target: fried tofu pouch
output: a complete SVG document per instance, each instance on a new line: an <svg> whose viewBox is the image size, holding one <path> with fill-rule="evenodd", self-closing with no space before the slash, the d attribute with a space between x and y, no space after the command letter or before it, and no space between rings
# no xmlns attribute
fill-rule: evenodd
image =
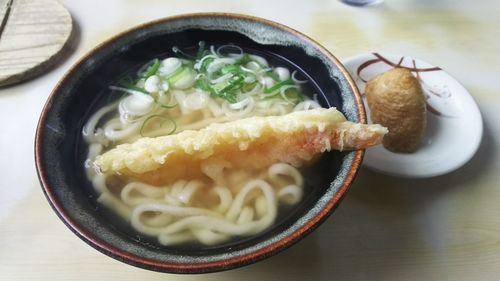
<svg viewBox="0 0 500 281"><path fill-rule="evenodd" d="M410 153L416 151L423 138L426 127L426 108L425 97L422 91L420 83L412 74L409 70L402 68L396 68L380 75L371 80L366 84L365 93L369 108L372 121L388 128L389 132L384 138L383 143L384 147L389 150L395 152Z"/></svg>
<svg viewBox="0 0 500 281"><path fill-rule="evenodd" d="M383 136L387 133L387 129L379 125L358 124L347 121L342 113L333 108L320 108L312 110L293 112L283 116L253 117L220 124L212 124L205 128L197 131L190 130L171 135L153 138L142 138L131 144L123 144L97 157L95 163L101 172L125 174L152 184L162 184L187 177L207 176L214 178L226 168L234 168L255 169L278 162L284 162L299 167L319 153L332 150L342 150L363 149L381 143Z"/></svg>

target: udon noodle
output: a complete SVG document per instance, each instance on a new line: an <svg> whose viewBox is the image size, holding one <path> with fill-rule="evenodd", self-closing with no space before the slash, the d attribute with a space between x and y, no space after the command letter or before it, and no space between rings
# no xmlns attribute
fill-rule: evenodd
<svg viewBox="0 0 500 281"><path fill-rule="evenodd" d="M307 82L297 79L297 74L284 67L272 67L266 59L261 56L245 53L240 47L232 45L205 48L201 41L197 56L190 57L179 49L174 47L177 56L153 60L139 70L136 77L129 79L128 84L120 84L109 87L111 91L125 94L122 98L97 110L87 121L81 134L88 145L88 154L85 163L86 174L99 196L98 201L130 223L133 228L143 234L156 237L162 245L172 245L193 241L208 245L218 244L237 236L249 236L267 229L276 220L279 204L292 205L300 201L303 196L304 180L298 169L287 163L275 163L250 173L244 169L229 169L216 179L208 177L182 179L155 186L128 177L96 171L93 162L98 155L119 144L132 142L142 137L152 137L178 133L187 130L198 130L212 123L221 123L252 116L282 115L291 112L321 107L317 101L309 99L301 93L301 84Z"/></svg>

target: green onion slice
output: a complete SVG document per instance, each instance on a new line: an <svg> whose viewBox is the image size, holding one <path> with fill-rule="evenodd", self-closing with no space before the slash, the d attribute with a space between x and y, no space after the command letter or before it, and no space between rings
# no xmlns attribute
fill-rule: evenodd
<svg viewBox="0 0 500 281"><path fill-rule="evenodd" d="M271 87L264 90L265 93L271 93L277 90L283 86L288 85L294 85L294 82L292 80L288 79L289 80L284 80L277 83Z"/></svg>
<svg viewBox="0 0 500 281"><path fill-rule="evenodd" d="M176 71L168 76L167 75L167 80L170 85L171 85L178 81L183 77L186 75L189 75L190 71L190 67L184 66L183 67L179 67Z"/></svg>
<svg viewBox="0 0 500 281"><path fill-rule="evenodd" d="M147 78L153 75L155 75L159 68L161 64L160 60L156 58L155 58L140 68L138 72L138 76L141 78Z"/></svg>
<svg viewBox="0 0 500 281"><path fill-rule="evenodd" d="M199 46L196 57L197 60L202 58L203 57L207 50L205 49L206 45L204 41L200 41L198 44Z"/></svg>
<svg viewBox="0 0 500 281"><path fill-rule="evenodd" d="M192 60L196 59L195 57L186 53L179 48L180 47L175 46L173 48L172 46L172 51L179 57L183 59Z"/></svg>
<svg viewBox="0 0 500 281"><path fill-rule="evenodd" d="M170 109L175 107L179 104L176 103L172 104L164 104L159 101L158 102L158 98L155 98L154 100L156 104L157 104L161 107L163 108Z"/></svg>
<svg viewBox="0 0 500 281"><path fill-rule="evenodd" d="M152 121L153 119L158 118L162 119L159 124L160 129L166 121L170 121L173 127L172 130L167 133L167 135L174 133L177 128L177 126L174 120L171 118L167 116L156 114L155 114L146 118L142 124L140 130L140 135L143 137L148 137L144 135L144 130L148 123Z"/></svg>

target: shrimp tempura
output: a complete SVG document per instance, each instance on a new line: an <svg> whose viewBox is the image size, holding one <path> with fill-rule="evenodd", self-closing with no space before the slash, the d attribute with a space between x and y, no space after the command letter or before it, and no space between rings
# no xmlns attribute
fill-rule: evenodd
<svg viewBox="0 0 500 281"><path fill-rule="evenodd" d="M387 129L379 125L369 125L353 123L346 120L342 113L333 108L319 108L306 111L293 112L282 116L253 117L225 123L212 124L205 128L197 131L184 131L177 134L153 138L142 138L131 144L123 144L97 157L95 163L101 172L125 174L153 184L162 184L187 177L206 176L213 178L225 168L235 168L254 169L267 166L277 162L284 162L299 167L317 155L325 151L363 149L381 143L383 136L387 133Z"/></svg>

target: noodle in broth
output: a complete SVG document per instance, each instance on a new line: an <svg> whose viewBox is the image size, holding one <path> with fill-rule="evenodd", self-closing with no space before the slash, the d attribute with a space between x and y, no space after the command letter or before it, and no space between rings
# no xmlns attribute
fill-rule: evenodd
<svg viewBox="0 0 500 281"><path fill-rule="evenodd" d="M276 221L279 205L296 205L303 196L304 180L299 170L290 164L279 162L252 172L242 169L228 169L224 163L215 162L202 168L204 175L153 185L129 177L101 172L95 169L93 162L98 155L122 143L129 143L143 137L152 137L174 134L187 130L199 130L212 123L222 123L253 116L283 115L291 112L311 109L320 107L317 101L308 98L301 93L301 84L307 82L296 79L296 73L284 67L272 67L264 57L246 53L240 47L233 45L206 48L201 41L196 55L190 58L179 49L174 47L174 52L179 56L152 60L140 69L133 81L110 87L110 91L124 93L118 101L102 107L90 116L82 131L83 138L89 148L85 163L86 174L99 196L98 201L129 222L134 229L143 234L156 237L161 245L174 245L192 241L207 245L219 244L237 236L251 236L268 228Z"/></svg>

